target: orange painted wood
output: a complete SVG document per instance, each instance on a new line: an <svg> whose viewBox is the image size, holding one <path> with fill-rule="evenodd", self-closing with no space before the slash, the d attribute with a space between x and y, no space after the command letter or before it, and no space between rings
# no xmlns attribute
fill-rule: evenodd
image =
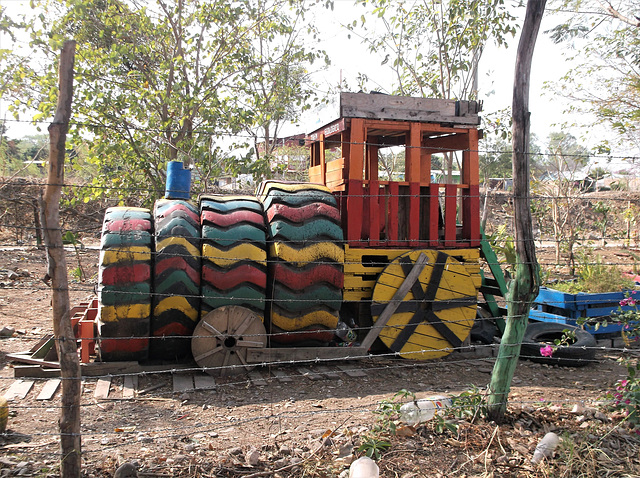
<svg viewBox="0 0 640 478"><path fill-rule="evenodd" d="M332 161L327 162L326 165L326 172L328 173L330 172L341 171L344 169L345 161L344 156L343 158L339 158Z"/></svg>
<svg viewBox="0 0 640 478"><path fill-rule="evenodd" d="M343 171L341 170L338 170L334 171L327 171L326 174L326 181L327 185L330 183L335 183L339 184L342 183L343 179Z"/></svg>
<svg viewBox="0 0 640 478"><path fill-rule="evenodd" d="M468 247L479 247L481 239L480 226L480 200L479 185L474 185L463 191L463 204L462 208L463 222L463 236L468 242Z"/></svg>
<svg viewBox="0 0 640 478"><path fill-rule="evenodd" d="M440 215L439 192L439 184L432 183L428 188L428 209L426 212L425 218L428 222L428 237L427 242L429 247L437 247L439 244L439 231Z"/></svg>
<svg viewBox="0 0 640 478"><path fill-rule="evenodd" d="M365 179L373 181L377 181L378 177L378 164L379 144L380 138L376 136L367 136L366 160L366 164Z"/></svg>
<svg viewBox="0 0 640 478"><path fill-rule="evenodd" d="M399 230L398 226L399 216L399 184L396 182L390 182L388 185L388 227L387 232L388 244L391 246L395 246L399 244L399 240L398 236Z"/></svg>
<svg viewBox="0 0 640 478"><path fill-rule="evenodd" d="M479 134L476 129L470 129L467 136L468 142L466 148L463 152L462 182L472 186L479 185L479 159L478 144Z"/></svg>
<svg viewBox="0 0 640 478"><path fill-rule="evenodd" d="M350 149L350 153L348 177L349 179L362 181L363 179L364 154L365 148L365 131L364 120L357 118L353 118L351 122Z"/></svg>
<svg viewBox="0 0 640 478"><path fill-rule="evenodd" d="M420 181L421 185L425 186L431 184L431 154L427 152L421 147L420 154L420 160L421 164L420 171Z"/></svg>
<svg viewBox="0 0 640 478"><path fill-rule="evenodd" d="M415 247L419 241L420 209L420 186L419 182L411 182L409 185L409 196L408 233L409 247Z"/></svg>
<svg viewBox="0 0 640 478"><path fill-rule="evenodd" d="M311 166L309 169L309 178L310 182L318 184L322 184L322 171L320 166Z"/></svg>
<svg viewBox="0 0 640 478"><path fill-rule="evenodd" d="M361 237L363 213L363 184L361 180L352 179L348 181L347 188L347 206L346 210L347 226L347 240L351 246L351 241L360 241Z"/></svg>
<svg viewBox="0 0 640 478"><path fill-rule="evenodd" d="M319 142L319 161L321 181L320 184L325 184L326 180L326 168L325 145L325 135L320 133Z"/></svg>
<svg viewBox="0 0 640 478"><path fill-rule="evenodd" d="M444 226L444 247L456 247L456 228L457 188L455 184L446 184L444 187L445 191Z"/></svg>
<svg viewBox="0 0 640 478"><path fill-rule="evenodd" d="M405 158L406 158L405 165L405 179L410 183L419 183L421 179L420 169L421 170L420 158L421 156L421 132L419 123L410 123L410 131L407 137L407 142Z"/></svg>
<svg viewBox="0 0 640 478"><path fill-rule="evenodd" d="M379 194L379 186L377 181L370 180L369 185L368 197L369 207L368 236L369 242L372 246L376 246L380 244L380 217Z"/></svg>

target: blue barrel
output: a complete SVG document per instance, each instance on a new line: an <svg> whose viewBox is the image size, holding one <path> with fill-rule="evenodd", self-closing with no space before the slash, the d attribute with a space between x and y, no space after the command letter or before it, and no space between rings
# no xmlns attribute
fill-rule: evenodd
<svg viewBox="0 0 640 478"><path fill-rule="evenodd" d="M165 196L166 199L190 199L191 174L191 169L184 169L183 162L177 161L170 161L167 165L167 176Z"/></svg>

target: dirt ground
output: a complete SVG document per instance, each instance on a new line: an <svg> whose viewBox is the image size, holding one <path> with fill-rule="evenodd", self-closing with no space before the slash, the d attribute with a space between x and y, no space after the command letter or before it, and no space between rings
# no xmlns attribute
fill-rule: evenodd
<svg viewBox="0 0 640 478"><path fill-rule="evenodd" d="M391 400L396 392L405 388L422 397L437 393L458 394L476 385L481 391L487 386L495 359L485 350L484 356L454 353L445 359L427 362L414 362L382 355L347 364L365 375L354 379L342 373L335 378L312 379L295 366L258 369L267 382L261 386L243 376L218 380L215 390L173 393L170 374L147 374L140 377L137 397L123 399L122 377L113 377L109 399L94 399L96 378L83 378L82 411L82 449L84 477L112 477L119 465L131 461L138 469L138 476L213 476L336 477L343 473L376 423L375 409L384 400ZM381 477L495 476L640 476L639 437L620 425L621 417L604 410L604 414L570 413L577 403L596 408L603 394L627 373L616 361L622 352L609 341L598 354L596 362L581 368L552 367L521 360L515 372L505 422L500 425L477 418L458 421L458 432L438 431L434 420L416 429L402 427L379 459ZM6 248L0 251L0 325L15 328L13 336L0 339L0 393L6 392L16 379L5 354L26 351L51 329L50 289L42 281L46 268L46 252L34 246ZM26 398L11 400L8 433L0 436L0 476L58 476L60 391L50 400L36 399L48 380L38 378ZM88 280L71 282L71 304L76 304L92 296L97 270L97 250L89 247L76 254L71 248L66 254L70 273L80 262ZM551 430L563 437L557 457L536 467L529 462L539 438ZM575 453L582 454L583 460L576 460Z"/></svg>

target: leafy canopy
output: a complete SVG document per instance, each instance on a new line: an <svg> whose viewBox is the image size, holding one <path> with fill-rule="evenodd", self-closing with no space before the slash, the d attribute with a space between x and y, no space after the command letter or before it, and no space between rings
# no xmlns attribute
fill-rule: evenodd
<svg viewBox="0 0 640 478"><path fill-rule="evenodd" d="M57 98L56 58L64 39L72 37L77 41L73 111L72 140L77 144L84 144L85 160L94 166L94 192L152 200L164 190L165 162L178 159L194 166L205 187L214 176L238 172L256 159L249 154L231 154L230 150L246 145L247 136L234 139L230 136L250 132L253 139L260 134L268 142L280 129L269 125L296 120L310 90L306 68L322 54L301 44L299 32L305 28L306 2L282 0L241 0L237 1L161 0L151 3L128 0L44 0L34 3L34 13L26 27L31 36L31 48L42 62L29 62L15 54L13 62L4 62L6 82L1 91L3 97L12 97L11 109L16 116L36 107L35 121L52 118Z"/></svg>

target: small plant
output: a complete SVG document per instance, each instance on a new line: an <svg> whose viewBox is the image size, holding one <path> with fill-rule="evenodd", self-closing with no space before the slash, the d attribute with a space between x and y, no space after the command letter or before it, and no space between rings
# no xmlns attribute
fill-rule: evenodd
<svg viewBox="0 0 640 478"><path fill-rule="evenodd" d="M452 403L451 412L456 418L473 421L479 416L482 417L486 417L487 415L486 394L475 385L471 385L469 390L465 391L458 395L451 397Z"/></svg>
<svg viewBox="0 0 640 478"><path fill-rule="evenodd" d="M608 392L605 398L611 401L611 409L624 412L626 422L640 435L640 377L638 373L640 370L640 363L633 364L627 360L626 363L628 373L627 378L616 382L614 390Z"/></svg>
<svg viewBox="0 0 640 478"><path fill-rule="evenodd" d="M83 246L77 235L70 231L66 231L66 233L62 237L63 244L69 244L73 245L77 261L78 267L72 271L72 276L78 280L82 281L86 280L86 276L83 268L81 262L78 245Z"/></svg>
<svg viewBox="0 0 640 478"><path fill-rule="evenodd" d="M585 254L578 254L579 258L577 270L578 274L578 280L570 282L559 282L553 286L554 289L569 293L577 293L581 292L598 293L611 292L632 289L634 286L634 282L623 274L617 267L604 263L600 257L589 253Z"/></svg>
<svg viewBox="0 0 640 478"><path fill-rule="evenodd" d="M373 413L378 416L375 424L368 434L362 437L358 451L373 459L378 460L383 452L392 446L387 437L395 435L397 426L400 407L407 398L415 401L415 394L407 390L403 389L395 394L390 400L385 399L381 401L376 409Z"/></svg>
<svg viewBox="0 0 640 478"><path fill-rule="evenodd" d="M377 460L381 458L382 453L391 447L391 443L390 442L379 437L371 436L367 436L362 439L361 444L358 449L359 452L363 453L370 458Z"/></svg>
<svg viewBox="0 0 640 478"><path fill-rule="evenodd" d="M506 270L514 274L517 260L514 237L507 233L506 225L502 225L487 238L493 249L502 256L501 262L506 263Z"/></svg>

